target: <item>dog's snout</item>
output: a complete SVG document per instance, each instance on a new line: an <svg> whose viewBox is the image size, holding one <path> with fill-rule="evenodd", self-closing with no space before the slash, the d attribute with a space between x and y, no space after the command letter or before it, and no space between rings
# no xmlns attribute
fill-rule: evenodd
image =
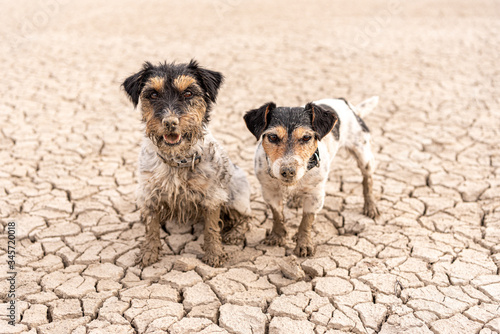
<svg viewBox="0 0 500 334"><path fill-rule="evenodd" d="M173 116L167 116L162 120L163 126L164 126L168 129L172 129L176 128L179 124L179 120L177 117Z"/></svg>
<svg viewBox="0 0 500 334"><path fill-rule="evenodd" d="M295 168L289 167L283 167L280 169L280 173L283 178L287 178L287 179L295 177L296 172Z"/></svg>

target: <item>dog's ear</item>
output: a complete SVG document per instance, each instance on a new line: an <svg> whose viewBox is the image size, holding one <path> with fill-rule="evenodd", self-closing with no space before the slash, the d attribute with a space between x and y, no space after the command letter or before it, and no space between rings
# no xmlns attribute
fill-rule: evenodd
<svg viewBox="0 0 500 334"><path fill-rule="evenodd" d="M150 62L145 62L141 71L129 77L124 81L122 85L125 91L135 107L137 106L141 92L146 82L151 75L154 67Z"/></svg>
<svg viewBox="0 0 500 334"><path fill-rule="evenodd" d="M318 139L320 140L332 130L338 120L337 116L333 113L318 106L311 102L305 106L305 111L310 114L311 118L312 127L314 131L318 134Z"/></svg>
<svg viewBox="0 0 500 334"><path fill-rule="evenodd" d="M199 66L197 62L193 58L188 65L188 68L193 71L201 87L205 92L210 101L215 103L216 101L218 91L224 79L223 75L219 72L209 70Z"/></svg>
<svg viewBox="0 0 500 334"><path fill-rule="evenodd" d="M276 104L272 101L261 106L260 108L248 111L244 116L244 118L246 125L249 130L256 138L258 141L265 129L266 129L273 110L276 108Z"/></svg>

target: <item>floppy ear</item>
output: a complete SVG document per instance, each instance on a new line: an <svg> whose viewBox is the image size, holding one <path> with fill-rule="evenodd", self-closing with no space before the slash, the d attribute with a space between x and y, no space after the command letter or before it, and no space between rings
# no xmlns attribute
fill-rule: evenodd
<svg viewBox="0 0 500 334"><path fill-rule="evenodd" d="M154 66L149 62L145 62L141 71L129 77L124 81L122 85L129 98L132 102L135 108L137 106L141 92L147 80L151 76Z"/></svg>
<svg viewBox="0 0 500 334"><path fill-rule="evenodd" d="M317 132L319 141L332 130L338 120L337 116L333 113L318 106L311 102L305 106L305 111L311 115L312 128Z"/></svg>
<svg viewBox="0 0 500 334"><path fill-rule="evenodd" d="M194 71L196 77L201 87L206 93L210 101L215 103L216 101L218 91L224 79L223 75L219 72L212 71L199 66L197 62L193 58L188 65L188 69L189 68Z"/></svg>
<svg viewBox="0 0 500 334"><path fill-rule="evenodd" d="M266 128L270 117L272 112L276 108L276 104L272 101L261 106L260 108L249 111L244 115L244 119L247 127L251 133L255 136L258 141L261 135Z"/></svg>

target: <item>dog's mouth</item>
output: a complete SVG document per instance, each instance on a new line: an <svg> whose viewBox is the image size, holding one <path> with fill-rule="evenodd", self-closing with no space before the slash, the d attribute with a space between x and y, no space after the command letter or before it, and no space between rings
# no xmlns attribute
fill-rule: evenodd
<svg viewBox="0 0 500 334"><path fill-rule="evenodd" d="M173 133L169 134L167 134L163 135L163 138L166 144L172 146L174 146L180 144L182 140L182 138L181 134Z"/></svg>

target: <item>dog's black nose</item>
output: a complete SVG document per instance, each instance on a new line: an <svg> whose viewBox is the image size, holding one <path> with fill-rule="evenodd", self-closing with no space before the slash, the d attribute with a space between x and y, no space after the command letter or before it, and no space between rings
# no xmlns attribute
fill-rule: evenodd
<svg viewBox="0 0 500 334"><path fill-rule="evenodd" d="M178 118L173 116L168 116L170 117L165 117L162 121L163 126L164 126L168 129L176 128L179 124L179 120Z"/></svg>
<svg viewBox="0 0 500 334"><path fill-rule="evenodd" d="M290 178L294 177L296 172L294 168L288 167L282 167L280 170L281 176L284 178Z"/></svg>

